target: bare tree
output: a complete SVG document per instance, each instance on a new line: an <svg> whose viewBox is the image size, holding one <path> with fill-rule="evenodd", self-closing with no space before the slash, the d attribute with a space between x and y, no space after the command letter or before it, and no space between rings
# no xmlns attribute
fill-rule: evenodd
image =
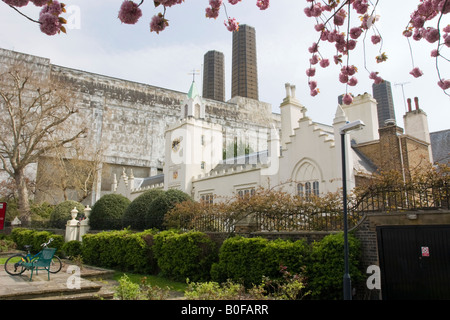
<svg viewBox="0 0 450 320"><path fill-rule="evenodd" d="M54 83L50 78L31 72L20 66L14 66L0 75L0 160L5 171L14 179L18 194L19 210L22 221L29 221L30 213L29 197L25 174L25 169L29 164L36 163L40 157L54 149L63 146L85 135L86 129L71 125L72 116L78 112L73 102L74 98L71 91L67 88L62 87L59 83Z"/></svg>

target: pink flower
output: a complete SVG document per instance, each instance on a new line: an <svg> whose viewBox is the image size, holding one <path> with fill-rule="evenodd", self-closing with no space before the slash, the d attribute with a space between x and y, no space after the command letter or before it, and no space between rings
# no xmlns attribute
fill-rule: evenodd
<svg viewBox="0 0 450 320"><path fill-rule="evenodd" d="M357 12L359 14L364 14L366 13L368 9L368 5L367 0L355 0L353 3L353 7Z"/></svg>
<svg viewBox="0 0 450 320"><path fill-rule="evenodd" d="M15 7L19 7L26 6L29 2L29 0L2 0L7 4Z"/></svg>
<svg viewBox="0 0 450 320"><path fill-rule="evenodd" d="M440 87L444 90L446 90L450 88L450 80L449 80L441 79L443 80L439 80L438 83L439 87Z"/></svg>
<svg viewBox="0 0 450 320"><path fill-rule="evenodd" d="M347 94L344 95L343 100L342 100L344 104L349 105L353 102L353 98L352 95L347 93Z"/></svg>
<svg viewBox="0 0 450 320"><path fill-rule="evenodd" d="M423 75L423 72L417 67L416 67L409 73L412 75L416 78L417 78Z"/></svg>
<svg viewBox="0 0 450 320"><path fill-rule="evenodd" d="M177 4L181 4L184 0L158 0L158 2L162 5L166 7L170 7Z"/></svg>
<svg viewBox="0 0 450 320"><path fill-rule="evenodd" d="M353 77L349 79L348 84L350 86L356 86L358 82L359 81L355 78L357 77Z"/></svg>
<svg viewBox="0 0 450 320"><path fill-rule="evenodd" d="M242 0L228 0L230 4L234 5L241 1Z"/></svg>
<svg viewBox="0 0 450 320"><path fill-rule="evenodd" d="M317 64L319 61L319 59L317 55L315 53L310 60L310 63L313 65Z"/></svg>
<svg viewBox="0 0 450 320"><path fill-rule="evenodd" d="M428 27L423 34L424 37L428 42L433 43L439 40L440 36L439 30L435 29L436 28Z"/></svg>
<svg viewBox="0 0 450 320"><path fill-rule="evenodd" d="M324 59L319 62L321 63L319 63L322 68L324 68L328 67L330 63L328 59Z"/></svg>
<svg viewBox="0 0 450 320"><path fill-rule="evenodd" d="M373 35L371 38L372 43L375 44L379 43L381 41L381 37L377 35Z"/></svg>
<svg viewBox="0 0 450 320"><path fill-rule="evenodd" d="M219 14L219 10L211 7L209 7L205 9L206 13L206 17L208 18L212 18L216 19L217 18Z"/></svg>
<svg viewBox="0 0 450 320"><path fill-rule="evenodd" d="M435 49L431 51L431 57L438 57L439 55L439 51L436 49Z"/></svg>
<svg viewBox="0 0 450 320"><path fill-rule="evenodd" d="M383 82L384 80L380 77L378 76L378 72L371 72L369 76L370 79L374 80L375 85L376 84L379 84Z"/></svg>
<svg viewBox="0 0 450 320"><path fill-rule="evenodd" d="M449 33L450 33L450 24L448 25L442 29L444 31L442 32Z"/></svg>
<svg viewBox="0 0 450 320"><path fill-rule="evenodd" d="M324 30L324 25L325 24L321 23L319 24L318 24L314 26L315 30L319 32L323 30Z"/></svg>
<svg viewBox="0 0 450 320"><path fill-rule="evenodd" d="M314 81L309 81L309 84L310 90L314 90L317 86L317 81L316 81L312 80Z"/></svg>
<svg viewBox="0 0 450 320"><path fill-rule="evenodd" d="M163 15L164 14L158 13L158 15L153 16L150 23L150 31L152 32L154 31L158 34L165 29L168 25L168 20L165 19Z"/></svg>
<svg viewBox="0 0 450 320"><path fill-rule="evenodd" d="M315 68L311 67L312 68L307 69L306 74L308 77L312 77L314 76L316 71Z"/></svg>
<svg viewBox="0 0 450 320"><path fill-rule="evenodd" d="M257 0L256 6L257 5L260 9L261 10L266 10L269 6L269 0Z"/></svg>
<svg viewBox="0 0 450 320"><path fill-rule="evenodd" d="M59 17L50 13L45 13L40 15L39 19L40 25L40 30L44 33L48 35L54 35L58 33L60 31L61 27L61 22L59 21Z"/></svg>
<svg viewBox="0 0 450 320"><path fill-rule="evenodd" d="M349 34L352 39L357 39L362 33L362 29L359 27L355 27L351 29L350 30Z"/></svg>
<svg viewBox="0 0 450 320"><path fill-rule="evenodd" d="M223 0L210 0L209 2L211 7L214 9L219 9L223 2Z"/></svg>
<svg viewBox="0 0 450 320"><path fill-rule="evenodd" d="M239 24L236 20L235 18L228 18L228 22L226 19L224 22L224 24L230 32L237 31L239 30ZM229 0L231 4L231 2L233 0Z"/></svg>
<svg viewBox="0 0 450 320"><path fill-rule="evenodd" d="M310 95L314 97L315 96L319 93L319 89L315 88L316 89L312 89L310 92Z"/></svg>
<svg viewBox="0 0 450 320"><path fill-rule="evenodd" d="M42 8L41 12L39 13L42 14L49 13L57 16L61 14L63 11L63 5L62 5L57 1L52 1L51 3Z"/></svg>
<svg viewBox="0 0 450 320"><path fill-rule="evenodd" d="M46 4L47 4L48 0L31 0L32 3L36 6L40 7Z"/></svg>
<svg viewBox="0 0 450 320"><path fill-rule="evenodd" d="M318 44L315 42L314 42L311 47L308 48L308 50L311 54L312 53L318 52Z"/></svg>
<svg viewBox="0 0 450 320"><path fill-rule="evenodd" d="M139 19L142 15L142 12L138 5L132 1L126 0L122 3L118 16L122 23L129 24L135 24Z"/></svg>
<svg viewBox="0 0 450 320"><path fill-rule="evenodd" d="M347 83L349 79L348 80L348 75L343 73L340 73L339 76L339 81L342 83Z"/></svg>
<svg viewBox="0 0 450 320"><path fill-rule="evenodd" d="M347 16L347 12L345 10L341 9L335 14L334 19L334 24L338 26L342 26L344 24L346 16Z"/></svg>

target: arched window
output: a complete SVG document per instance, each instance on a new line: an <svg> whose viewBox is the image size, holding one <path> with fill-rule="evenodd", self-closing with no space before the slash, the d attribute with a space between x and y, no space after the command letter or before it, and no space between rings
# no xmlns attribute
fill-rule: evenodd
<svg viewBox="0 0 450 320"><path fill-rule="evenodd" d="M305 198L306 200L310 200L311 192L311 182L306 182L305 185Z"/></svg>
<svg viewBox="0 0 450 320"><path fill-rule="evenodd" d="M302 183L298 183L297 186L297 195L303 198L304 196L304 185Z"/></svg>

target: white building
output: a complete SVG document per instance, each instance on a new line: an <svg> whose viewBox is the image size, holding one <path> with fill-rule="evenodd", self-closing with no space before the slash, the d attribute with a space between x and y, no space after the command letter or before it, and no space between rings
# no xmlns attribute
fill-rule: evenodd
<svg viewBox="0 0 450 320"><path fill-rule="evenodd" d="M378 147L385 147L380 142L376 101L367 93L355 97L352 105L338 105L332 126L316 123L307 116L307 109L296 99L294 86L286 84L286 96L280 106L281 131L274 124L271 131L265 128L244 134L238 138L262 147L252 153L229 157L222 157L227 137L227 128L222 124L214 123L204 118L204 103L196 90L194 81L181 109L180 120L166 127L165 136L165 160L163 174L156 177L137 179L133 177L133 183L124 183L130 180L125 173L114 191L124 194L132 199L150 188L177 188L191 195L194 199L211 201L215 197L227 197L239 193L251 193L258 187L278 187L290 192L304 195L311 194L318 195L339 190L342 186L341 143L340 128L350 121L362 120L365 125L362 130L353 131L345 135L347 186L349 191L356 185L358 176L362 177L377 170L377 162L370 158ZM424 134L421 129L420 135L409 136L407 131L402 137L419 141L428 151L429 141L422 138ZM366 150L369 145L373 153L368 156L360 150ZM403 129L396 127L398 131Z"/></svg>

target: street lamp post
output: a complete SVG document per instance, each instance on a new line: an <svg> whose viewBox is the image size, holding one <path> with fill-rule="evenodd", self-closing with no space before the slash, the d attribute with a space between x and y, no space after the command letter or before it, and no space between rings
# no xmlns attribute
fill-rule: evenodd
<svg viewBox="0 0 450 320"><path fill-rule="evenodd" d="M350 131L360 129L362 129L365 124L360 120L356 120L343 126L340 130L341 140L342 171L343 193L343 208L344 230L344 267L343 286L344 300L352 300L351 289L351 278L349 272L349 257L348 234L348 227L347 204L347 192L346 169L345 144L345 134Z"/></svg>

